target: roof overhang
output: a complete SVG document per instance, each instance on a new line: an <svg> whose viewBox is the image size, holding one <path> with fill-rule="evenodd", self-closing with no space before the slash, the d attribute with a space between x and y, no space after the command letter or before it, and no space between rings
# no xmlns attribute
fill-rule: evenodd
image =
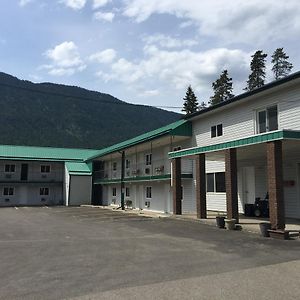
<svg viewBox="0 0 300 300"><path fill-rule="evenodd" d="M199 147L195 147L173 152L169 152L169 157L170 159L182 157L186 157L204 153L226 150L226 149L243 147L257 144L269 142L277 140L289 140L293 139L300 140L300 131L284 130L277 130L279 131L270 132L262 134L255 135L248 137L236 140L234 140L217 144Z"/></svg>

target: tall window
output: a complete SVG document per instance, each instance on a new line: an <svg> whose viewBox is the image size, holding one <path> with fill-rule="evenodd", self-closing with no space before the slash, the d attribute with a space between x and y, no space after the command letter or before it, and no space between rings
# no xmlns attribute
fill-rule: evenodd
<svg viewBox="0 0 300 300"><path fill-rule="evenodd" d="M3 190L3 195L6 196L13 196L14 194L14 188L12 187L4 187Z"/></svg>
<svg viewBox="0 0 300 300"><path fill-rule="evenodd" d="M114 172L115 171L117 170L117 162L113 162L113 168L112 166Z"/></svg>
<svg viewBox="0 0 300 300"><path fill-rule="evenodd" d="M217 125L213 126L211 128L211 138L218 137L218 136L222 136L223 134L223 128L222 124Z"/></svg>
<svg viewBox="0 0 300 300"><path fill-rule="evenodd" d="M151 165L152 163L152 154L146 154L145 159L145 161L146 165Z"/></svg>
<svg viewBox="0 0 300 300"><path fill-rule="evenodd" d="M50 165L41 165L41 173L50 173Z"/></svg>
<svg viewBox="0 0 300 300"><path fill-rule="evenodd" d="M125 163L125 167L126 169L130 169L130 160L128 159L126 159Z"/></svg>
<svg viewBox="0 0 300 300"><path fill-rule="evenodd" d="M273 106L267 107L266 109L258 111L257 116L257 131L258 133L262 133L277 130L278 128L278 111L277 104Z"/></svg>
<svg viewBox="0 0 300 300"><path fill-rule="evenodd" d="M8 173L14 173L15 171L15 165L13 164L6 164L5 167L5 172Z"/></svg>
<svg viewBox="0 0 300 300"><path fill-rule="evenodd" d="M40 195L43 196L48 196L49 194L49 188L45 187L41 187L40 190Z"/></svg>
<svg viewBox="0 0 300 300"><path fill-rule="evenodd" d="M207 192L221 193L226 192L225 181L225 172L218 172L216 173L210 173L206 174L207 184Z"/></svg>
<svg viewBox="0 0 300 300"><path fill-rule="evenodd" d="M152 197L152 188L150 187L146 187L146 197L147 199L151 199Z"/></svg>
<svg viewBox="0 0 300 300"><path fill-rule="evenodd" d="M130 188L128 187L126 187L125 191L125 195L126 197L130 197Z"/></svg>
<svg viewBox="0 0 300 300"><path fill-rule="evenodd" d="M117 190L114 186L114 188L112 188L112 196L115 197L117 196Z"/></svg>

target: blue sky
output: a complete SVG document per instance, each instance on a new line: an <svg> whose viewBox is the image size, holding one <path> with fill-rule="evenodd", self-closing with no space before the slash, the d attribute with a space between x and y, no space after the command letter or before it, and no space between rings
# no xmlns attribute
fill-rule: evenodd
<svg viewBox="0 0 300 300"><path fill-rule="evenodd" d="M192 85L200 101L207 101L212 93L211 84L219 75L223 69L227 69L233 78L235 95L241 93L247 79L251 55L259 48L268 54L268 81L272 80L270 60L273 52L277 47L284 47L294 66L293 72L300 70L299 46L300 42L300 2L296 0L275 1L267 0L233 0L229 1L219 0L201 1L195 0L176 1L172 0L12 0L4 0L5 4L1 6L0 31L0 70L21 78L37 82L53 82L74 85L111 94L124 101L159 106L182 106L183 98L188 84Z"/></svg>

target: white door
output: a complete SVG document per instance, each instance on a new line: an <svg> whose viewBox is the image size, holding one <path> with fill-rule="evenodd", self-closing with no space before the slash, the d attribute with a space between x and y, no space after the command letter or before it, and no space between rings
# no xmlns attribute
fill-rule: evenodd
<svg viewBox="0 0 300 300"><path fill-rule="evenodd" d="M243 170L243 203L246 204L251 204L255 202L255 167L244 167Z"/></svg>

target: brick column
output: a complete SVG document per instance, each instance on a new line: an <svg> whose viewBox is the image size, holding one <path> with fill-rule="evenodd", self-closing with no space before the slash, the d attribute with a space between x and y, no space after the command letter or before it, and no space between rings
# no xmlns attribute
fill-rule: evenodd
<svg viewBox="0 0 300 300"><path fill-rule="evenodd" d="M267 164L268 182L269 204L269 208L271 227L273 229L285 229L285 212L284 207L283 184L283 178L282 155L282 141L275 141L267 143Z"/></svg>
<svg viewBox="0 0 300 300"><path fill-rule="evenodd" d="M207 214L206 195L206 180L205 161L205 153L197 155L196 160L196 200L197 218L207 218Z"/></svg>
<svg viewBox="0 0 300 300"><path fill-rule="evenodd" d="M227 218L230 219L236 219L238 224L239 220L238 209L238 204L237 181L237 159L236 148L232 148L230 149L226 149L225 152L225 169L226 191L227 213Z"/></svg>
<svg viewBox="0 0 300 300"><path fill-rule="evenodd" d="M181 180L181 158L174 158L176 159L172 159L172 181L173 201L173 214L180 215L182 214L182 199Z"/></svg>

